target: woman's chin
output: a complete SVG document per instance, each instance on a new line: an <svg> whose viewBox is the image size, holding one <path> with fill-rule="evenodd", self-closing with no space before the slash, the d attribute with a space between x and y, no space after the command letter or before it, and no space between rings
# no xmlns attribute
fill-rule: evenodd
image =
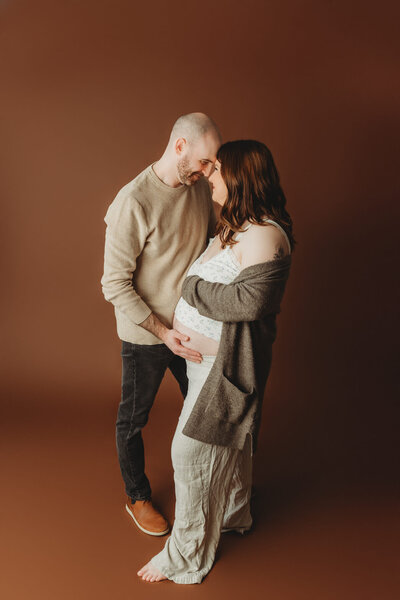
<svg viewBox="0 0 400 600"><path fill-rule="evenodd" d="M224 206L226 198L223 199L220 197L214 191L212 194L212 201L217 204L222 208Z"/></svg>

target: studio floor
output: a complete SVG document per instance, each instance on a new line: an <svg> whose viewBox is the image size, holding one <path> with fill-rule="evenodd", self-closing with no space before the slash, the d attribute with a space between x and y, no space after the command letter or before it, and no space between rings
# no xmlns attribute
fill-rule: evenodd
<svg viewBox="0 0 400 600"><path fill-rule="evenodd" d="M250 593L274 600L395 600L399 590L395 580L398 555L395 548L398 537L398 508L393 494L384 486L359 485L335 474L327 477L285 475L285 469L269 469L267 428L263 432L255 463L253 513L254 529L244 537L230 533L222 536L215 565L201 585L180 586L171 582L145 583L137 577L136 571L161 549L165 539L146 536L135 527L124 509L124 497L115 450L114 423L118 390L108 405L101 396L91 402L92 410L79 410L77 399L44 398L40 414L26 404L24 412L17 409L10 400L3 423L2 444L2 558L1 597L5 600L82 600L124 600L131 597L142 598L216 597L245 598ZM152 483L154 500L172 523L174 512L174 491L169 448L179 410L178 402L170 403L166 389L162 386L145 433L148 473ZM299 464L293 447L293 463Z"/></svg>

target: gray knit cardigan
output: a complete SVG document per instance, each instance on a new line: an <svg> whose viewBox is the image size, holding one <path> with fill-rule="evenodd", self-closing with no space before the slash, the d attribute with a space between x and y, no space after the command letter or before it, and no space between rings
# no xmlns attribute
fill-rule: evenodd
<svg viewBox="0 0 400 600"><path fill-rule="evenodd" d="M228 284L207 281L195 275L187 277L183 282L182 297L202 315L223 322L221 337L216 359L204 384L183 430L185 435L203 442L242 449L248 432L252 437L253 453L256 448L261 416L262 401L272 359L272 345L276 337L276 316L279 312L291 264L291 256L287 255L282 258L261 263L244 268L234 280Z"/></svg>

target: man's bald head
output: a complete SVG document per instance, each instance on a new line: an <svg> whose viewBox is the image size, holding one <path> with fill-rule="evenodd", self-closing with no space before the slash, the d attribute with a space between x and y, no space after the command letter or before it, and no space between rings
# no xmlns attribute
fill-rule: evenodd
<svg viewBox="0 0 400 600"><path fill-rule="evenodd" d="M193 145L200 139L205 136L212 136L221 143L222 140L221 135L217 126L213 120L205 114L200 112L194 112L179 117L173 126L170 138L170 143L174 143L179 138L184 138L189 145Z"/></svg>

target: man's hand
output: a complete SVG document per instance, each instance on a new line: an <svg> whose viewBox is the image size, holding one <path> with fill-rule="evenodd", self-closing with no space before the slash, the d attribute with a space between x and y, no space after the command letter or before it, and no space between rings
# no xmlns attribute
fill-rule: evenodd
<svg viewBox="0 0 400 600"><path fill-rule="evenodd" d="M187 341L190 339L189 336L185 335L174 329L171 329L164 333L162 339L165 344L176 354L184 358L192 361L197 363L201 363L202 359L202 355L198 352L182 345L180 341Z"/></svg>
<svg viewBox="0 0 400 600"><path fill-rule="evenodd" d="M164 325L154 313L152 313L139 325L152 333L167 345L173 353L183 357L194 362L201 363L202 359L202 355L197 351L187 348L180 343L183 341L188 341L190 337L174 329L170 329Z"/></svg>

